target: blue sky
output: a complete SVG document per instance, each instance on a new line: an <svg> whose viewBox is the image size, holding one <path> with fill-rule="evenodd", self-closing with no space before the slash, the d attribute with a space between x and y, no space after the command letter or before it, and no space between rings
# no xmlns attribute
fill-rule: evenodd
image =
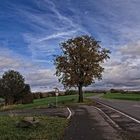
<svg viewBox="0 0 140 140"><path fill-rule="evenodd" d="M112 52L110 60L104 64L105 70L102 81L88 87L89 89L98 88L100 89L105 88L109 88L140 89L140 56L139 58L140 50L140 15L139 17L140 9L140 0L76 0L4 0L0 0L0 53L1 51L0 60L0 74L9 69L19 70L24 76L27 83L31 84L33 92L37 90L43 91L51 89L56 86L62 88L62 85L58 83L57 78L54 76L55 70L53 63L53 56L60 53L59 43L69 38L79 35L84 35L86 34L91 35L101 42L101 45L106 48L109 48Z"/></svg>

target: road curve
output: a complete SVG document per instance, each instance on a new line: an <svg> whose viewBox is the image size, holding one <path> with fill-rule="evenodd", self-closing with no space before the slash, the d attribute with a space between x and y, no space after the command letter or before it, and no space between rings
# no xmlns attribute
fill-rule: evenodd
<svg viewBox="0 0 140 140"><path fill-rule="evenodd" d="M95 96L89 98L103 103L119 110L139 120L140 122L140 101L130 101L122 100L110 99L106 99L99 97L102 95L99 95Z"/></svg>

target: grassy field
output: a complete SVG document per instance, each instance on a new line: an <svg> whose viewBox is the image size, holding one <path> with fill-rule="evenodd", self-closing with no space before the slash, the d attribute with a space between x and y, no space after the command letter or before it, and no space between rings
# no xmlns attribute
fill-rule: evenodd
<svg viewBox="0 0 140 140"><path fill-rule="evenodd" d="M23 117L14 117L4 116L0 116L0 140L57 140L61 139L64 133L64 129L65 129L68 123L69 122L65 119L56 117L47 117L41 116L37 118L40 120L40 125L36 127L28 128L17 128L16 126L16 122L20 120Z"/></svg>
<svg viewBox="0 0 140 140"><path fill-rule="evenodd" d="M127 94L115 93L109 93L105 94L101 97L109 99L114 99L127 100L140 101L140 94L130 94L132 93Z"/></svg>
<svg viewBox="0 0 140 140"><path fill-rule="evenodd" d="M16 125L17 121L21 120L24 117L18 116L11 117L9 116L0 116L0 140L58 140L62 139L64 132L64 131L68 124L68 120L63 118L55 117L40 116L36 116L36 118L40 120L40 125L36 127L28 128L17 128ZM11 109L21 109L32 108L47 107L49 103L50 104L55 104L55 97L50 97L46 98L38 99L34 100L34 103L30 104L22 105L23 104L10 106ZM64 104L63 105L67 104L76 103L78 99L78 96L76 95L70 95L66 96L59 96L58 99L58 104L60 105ZM95 94L90 93L89 95L88 93L83 96L87 97L95 95Z"/></svg>
<svg viewBox="0 0 140 140"><path fill-rule="evenodd" d="M36 99L35 99L33 103L29 104L24 104L14 105L6 106L5 108L1 108L1 110L17 109L22 109L33 108L37 108L48 107L49 104L54 104L55 106L56 98L56 97L46 97L48 98ZM65 96L58 96L57 98L58 104L59 105L65 105L73 103L76 103L78 100L78 95L69 95ZM88 93L84 94L84 97L87 97L97 95L94 93ZM86 99L85 101L87 101Z"/></svg>

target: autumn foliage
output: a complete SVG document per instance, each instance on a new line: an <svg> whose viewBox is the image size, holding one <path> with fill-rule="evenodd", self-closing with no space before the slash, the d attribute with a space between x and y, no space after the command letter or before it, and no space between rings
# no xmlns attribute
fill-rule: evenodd
<svg viewBox="0 0 140 140"><path fill-rule="evenodd" d="M83 102L83 96L82 87L85 87L95 82L95 79L99 79L98 80L102 79L102 73L104 70L104 69L101 64L104 63L104 60L108 59L110 51L104 48L101 48L101 47L98 40L97 42L93 37L85 35L83 36L81 36L70 39L60 44L62 52L62 55L57 56L55 60L56 70L56 74L59 78L59 81L65 86L63 87L69 88L74 87L78 87L79 95L79 102Z"/></svg>

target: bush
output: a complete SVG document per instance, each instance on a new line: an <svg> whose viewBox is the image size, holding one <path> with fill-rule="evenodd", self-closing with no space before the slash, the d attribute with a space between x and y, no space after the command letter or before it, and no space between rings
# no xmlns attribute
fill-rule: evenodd
<svg viewBox="0 0 140 140"><path fill-rule="evenodd" d="M74 95L78 93L78 91L74 90L66 90L65 95Z"/></svg>
<svg viewBox="0 0 140 140"><path fill-rule="evenodd" d="M106 93L108 91L104 90L86 90L85 93Z"/></svg>
<svg viewBox="0 0 140 140"><path fill-rule="evenodd" d="M55 91L51 91L49 92L48 93L49 98L50 97L54 97L55 95Z"/></svg>
<svg viewBox="0 0 140 140"><path fill-rule="evenodd" d="M121 89L110 89L110 93L123 93L121 94L125 93L125 91Z"/></svg>
<svg viewBox="0 0 140 140"><path fill-rule="evenodd" d="M33 93L33 98L36 99L40 99L40 92L35 92L37 93Z"/></svg>
<svg viewBox="0 0 140 140"><path fill-rule="evenodd" d="M30 94L26 94L22 100L22 104L26 104L33 103L33 96L30 92Z"/></svg>

